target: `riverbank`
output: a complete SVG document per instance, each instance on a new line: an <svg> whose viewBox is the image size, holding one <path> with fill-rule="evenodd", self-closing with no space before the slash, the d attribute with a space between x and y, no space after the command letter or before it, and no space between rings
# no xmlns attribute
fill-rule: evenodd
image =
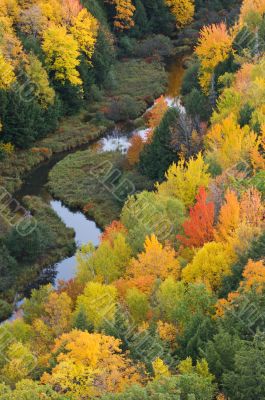
<svg viewBox="0 0 265 400"><path fill-rule="evenodd" d="M110 88L104 92L98 94L79 114L69 117L65 117L60 123L60 127L53 133L39 141L35 142L34 147L24 150L18 150L0 162L0 185L4 186L10 193L16 192L22 185L24 179L29 172L43 162L51 159L53 155L71 150L76 149L83 145L92 143L99 139L114 128L115 124L120 121L126 122L136 119L143 114L148 107L153 103L155 99L165 92L167 81L167 76L163 63L157 61L133 60L117 62L115 70L115 76Z"/></svg>
<svg viewBox="0 0 265 400"><path fill-rule="evenodd" d="M121 209L128 196L137 192L144 190L152 190L153 183L143 176L135 169L128 170L126 167L126 158L120 151L98 152L90 150L76 152L68 156L56 165L51 171L49 175L49 179L48 188L55 198L59 199L71 209L76 209L81 210L88 217L96 221L97 225L103 228L114 220L119 218Z"/></svg>
<svg viewBox="0 0 265 400"><path fill-rule="evenodd" d="M55 211L45 202L40 197L32 196L26 196L23 200L25 206L31 213L35 219L36 223L36 228L33 233L21 239L15 229L0 240L1 247L0 256L0 269L1 273L0 294L1 303L0 312L0 320L7 318L12 310L12 305L25 296L29 296L32 289L40 285L53 281L55 273L50 272L46 280L44 275L41 277L41 271L46 268L52 268L54 264L74 254L76 250L75 235L74 229L68 228Z"/></svg>
<svg viewBox="0 0 265 400"><path fill-rule="evenodd" d="M35 143L33 148L17 151L0 163L0 185L4 186L11 194L31 212L40 224L45 223L52 226L51 232L57 239L51 243L49 250L42 253L40 257L32 262L25 263L19 262L18 267L12 270L9 264L10 258L4 260L3 279L8 284L3 286L2 299L6 300L11 304L22 296L33 287L51 281L58 272L54 265L62 260L68 260L74 264L72 257L78 243L74 241L74 232L66 227L68 221L62 222L56 211L50 207L51 201L48 192L44 189L44 195L40 195L40 186L44 188L47 182L48 170L73 151L86 148L113 130L116 122L123 119L127 122L132 116L136 118L140 116L166 88L166 73L162 63L131 60L120 62L117 68L117 76L114 87L110 89L99 99L90 103L84 110L77 115L65 118L55 132ZM94 218L103 226L118 216L121 205L116 206L116 211L112 214L113 208L109 208L108 218L103 217L103 207L105 203L101 201L102 207L100 212L95 213L90 209L83 210L86 216ZM132 113L124 115L124 108L131 105L137 106ZM2 232L0 241L4 240L11 228L7 226ZM135 126L140 123L137 119L135 122L131 121L130 125ZM100 202L100 196L93 196L95 202ZM97 244L100 231L97 231L95 245ZM133 101L128 103L126 93ZM46 276L39 273L46 270ZM89 200L83 204L88 205ZM63 264L61 268L67 268ZM28 195L37 197L30 198ZM62 278L66 277L61 273ZM99 229L95 226L95 231ZM72 174L68 175L72 178Z"/></svg>

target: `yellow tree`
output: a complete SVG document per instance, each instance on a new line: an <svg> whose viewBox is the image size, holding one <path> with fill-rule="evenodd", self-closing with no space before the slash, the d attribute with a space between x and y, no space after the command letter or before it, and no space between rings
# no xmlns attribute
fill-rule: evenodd
<svg viewBox="0 0 265 400"><path fill-rule="evenodd" d="M95 46L99 25L97 20L93 17L91 13L89 13L84 7L79 13L76 18L74 18L72 27L70 30L79 45L80 50L84 52L89 61L93 54Z"/></svg>
<svg viewBox="0 0 265 400"><path fill-rule="evenodd" d="M208 26L203 27L200 33L198 44L195 51L198 56L200 60L201 65L200 74L200 83L205 93L209 92L210 87L214 71L217 65L222 62L225 61L232 49L233 36L228 33L225 23L218 24L220 25L215 24Z"/></svg>
<svg viewBox="0 0 265 400"><path fill-rule="evenodd" d="M161 321L160 319L157 323L157 332L159 335L159 337L163 340L168 342L173 346L176 340L177 334L178 334L178 330L176 326L171 323Z"/></svg>
<svg viewBox="0 0 265 400"><path fill-rule="evenodd" d="M8 347L5 358L7 362L1 370L1 375L2 379L6 380L7 383L14 384L24 378L28 377L36 365L36 360L34 355L27 346L19 342L14 342Z"/></svg>
<svg viewBox="0 0 265 400"><path fill-rule="evenodd" d="M39 0L39 5L41 10L41 14L45 17L46 17L48 21L52 24L57 25L57 26L62 25L65 15L65 11L60 0Z"/></svg>
<svg viewBox="0 0 265 400"><path fill-rule="evenodd" d="M194 0L165 0L166 4L169 6L172 13L175 16L176 20L176 24L178 28L182 28L186 25L192 22L194 16L195 10Z"/></svg>
<svg viewBox="0 0 265 400"><path fill-rule="evenodd" d="M28 57L29 64L26 64L25 69L32 83L35 83L36 87L35 94L43 108L45 108L50 105L54 103L55 93L54 89L50 86L49 81L48 75L46 71L39 60L35 55L31 54Z"/></svg>
<svg viewBox="0 0 265 400"><path fill-rule="evenodd" d="M183 158L179 161L177 165L174 163L170 166L166 174L166 181L161 184L157 186L158 193L162 195L173 196L179 198L187 207L191 206L194 202L199 188L208 186L210 179L210 175L208 172L208 167L204 161L201 153L197 154L197 158L191 157L187 163Z"/></svg>
<svg viewBox="0 0 265 400"><path fill-rule="evenodd" d="M49 295L47 302L44 307L46 314L43 318L44 322L48 325L56 337L65 331L70 328L70 322L72 314L72 301L70 297L64 292L59 294L54 291Z"/></svg>
<svg viewBox="0 0 265 400"><path fill-rule="evenodd" d="M261 134L258 139L258 143L256 147L252 149L251 154L251 162L254 169L255 170L264 170L265 168L265 125L264 123L261 130Z"/></svg>
<svg viewBox="0 0 265 400"><path fill-rule="evenodd" d="M80 63L79 56L78 43L74 38L72 34L68 34L65 27L57 26L52 26L44 32L42 48L45 54L48 67L50 71L54 73L55 79L62 82L69 81L73 85L80 85L82 82L80 78L79 73L77 70L77 67Z"/></svg>
<svg viewBox="0 0 265 400"><path fill-rule="evenodd" d="M230 245L222 243L213 242L209 242L204 245L201 249L199 249L191 263L186 266L182 271L182 277L184 281L189 282L203 283L211 290L216 290L220 287L223 277L231 274L231 267L233 263L236 259L235 254L232 249Z"/></svg>
<svg viewBox="0 0 265 400"><path fill-rule="evenodd" d="M259 142L257 135L247 125L240 127L236 120L235 115L231 114L221 122L216 124L211 128L206 137L206 144L209 154L224 170L240 162L245 161L246 163L250 162L252 151L258 148Z"/></svg>
<svg viewBox="0 0 265 400"><path fill-rule="evenodd" d="M13 21L18 17L19 13L19 8L17 0L0 0L0 17L11 17Z"/></svg>
<svg viewBox="0 0 265 400"><path fill-rule="evenodd" d="M178 260L177 261L175 250L171 247L167 245L164 246L159 242L154 234L150 235L152 236L146 238L144 246L144 251L138 254L137 258L131 260L130 264L127 271L128 275L134 278L141 276L152 276L156 278L166 279L168 276L179 277L180 272L180 268Z"/></svg>
<svg viewBox="0 0 265 400"><path fill-rule="evenodd" d="M115 287L111 285L104 285L97 282L89 282L86 286L82 295L78 296L76 308L75 312L76 316L80 311L80 310L84 310L87 320L92 324L95 329L99 329L106 321L111 322L114 320L116 308L117 291Z"/></svg>
<svg viewBox="0 0 265 400"><path fill-rule="evenodd" d="M133 4L131 0L109 0L109 2L115 6L116 14L114 18L114 26L115 26L117 30L124 30L132 28L134 26L134 22L133 18L136 8Z"/></svg>
<svg viewBox="0 0 265 400"><path fill-rule="evenodd" d="M163 361L162 359L158 358L156 358L152 363L152 365L154 373L154 380L159 380L164 377L168 377L171 375L168 367Z"/></svg>
<svg viewBox="0 0 265 400"><path fill-rule="evenodd" d="M264 15L265 11L265 1L263 0L243 0L240 12L240 24L242 25L248 22L248 18L251 14L253 15L255 14L260 16L260 20L263 15Z"/></svg>
<svg viewBox="0 0 265 400"><path fill-rule="evenodd" d="M42 376L42 383L46 383L50 384L60 392L72 399L91 398L97 397L107 392L118 392L123 390L125 386L139 381L140 377L136 369L121 351L120 347L121 341L112 337L99 334L92 334L78 330L74 330L67 334L64 334L56 340L53 352L57 359L57 364L50 374L46 373Z"/></svg>
<svg viewBox="0 0 265 400"><path fill-rule="evenodd" d="M33 321L32 324L33 333L30 339L31 348L34 349L37 357L38 365L42 368L46 368L48 363L50 359L50 352L52 347L54 343L54 332L42 319L38 318Z"/></svg>
<svg viewBox="0 0 265 400"><path fill-rule="evenodd" d="M10 87L15 80L16 79L15 76L14 70L11 64L5 60L5 59L0 49L0 89L5 89L3 90L10 88Z"/></svg>

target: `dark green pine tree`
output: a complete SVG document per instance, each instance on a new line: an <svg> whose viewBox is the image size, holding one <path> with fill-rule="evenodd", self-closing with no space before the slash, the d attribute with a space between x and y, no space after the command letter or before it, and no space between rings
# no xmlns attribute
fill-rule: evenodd
<svg viewBox="0 0 265 400"><path fill-rule="evenodd" d="M223 384L225 392L231 400L260 400L265 399L265 365L264 361L265 357L265 339L264 334L258 333L252 342L245 342L244 346L235 354L235 370L224 374L224 382Z"/></svg>
<svg viewBox="0 0 265 400"><path fill-rule="evenodd" d="M20 148L27 148L40 136L41 136L45 125L41 108L35 100L23 97L22 93L16 90L8 92L7 97L7 106L2 110L0 115L3 126L3 129L1 137L6 142L10 142Z"/></svg>
<svg viewBox="0 0 265 400"><path fill-rule="evenodd" d="M129 32L130 36L134 36L135 37L140 38L149 33L150 29L150 25L145 8L142 1L140 0L135 0L134 2L136 9L135 13L134 14L134 19L135 25Z"/></svg>
<svg viewBox="0 0 265 400"><path fill-rule="evenodd" d="M139 166L140 172L152 179L156 180L157 179L162 180L166 171L173 161L176 161L176 154L173 150L171 143L171 128L177 123L179 115L179 111L174 108L170 108L166 113L161 122L159 126L155 129L151 143L146 145L143 150L140 156L140 161Z"/></svg>
<svg viewBox="0 0 265 400"><path fill-rule="evenodd" d="M100 87L104 85L108 77L109 72L115 60L115 49L113 45L108 38L107 34L104 30L100 30L98 36L97 41L92 59L92 63L94 71L96 84Z"/></svg>
<svg viewBox="0 0 265 400"><path fill-rule="evenodd" d="M121 348L123 351L127 351L134 332L135 326L129 321L128 316L124 311L121 306L118 306L115 314L115 318L114 321L109 322L111 321L106 320L104 325L102 329L106 335L115 337L116 338L121 340L122 344L121 343Z"/></svg>
<svg viewBox="0 0 265 400"><path fill-rule="evenodd" d="M159 34L163 34L169 36L173 34L176 30L176 21L168 6L165 4L164 0L141 0L145 8L149 22L150 26L150 30L154 33Z"/></svg>
<svg viewBox="0 0 265 400"><path fill-rule="evenodd" d="M210 371L217 377L218 383L222 381L223 374L234 370L235 366L235 353L241 348L243 343L236 335L232 335L224 330L223 328L220 328L218 332L212 339L213 340L208 341L204 349L201 350L201 356L207 360Z"/></svg>
<svg viewBox="0 0 265 400"><path fill-rule="evenodd" d="M77 314L75 315L73 323L73 328L83 331L93 332L93 327L92 323L88 320L86 313L86 312L83 306L81 306Z"/></svg>

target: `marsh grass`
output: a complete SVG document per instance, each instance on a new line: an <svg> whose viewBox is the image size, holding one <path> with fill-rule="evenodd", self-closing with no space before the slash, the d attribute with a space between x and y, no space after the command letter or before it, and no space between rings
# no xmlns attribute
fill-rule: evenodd
<svg viewBox="0 0 265 400"><path fill-rule="evenodd" d="M88 216L93 218L99 226L104 227L113 220L118 219L122 207L128 195L144 189L153 187L151 182L136 171L127 171L125 168L125 158L121 153L117 152L97 153L91 150L86 150L77 152L68 156L57 164L50 172L48 187L52 194L64 202L68 207L81 210Z"/></svg>

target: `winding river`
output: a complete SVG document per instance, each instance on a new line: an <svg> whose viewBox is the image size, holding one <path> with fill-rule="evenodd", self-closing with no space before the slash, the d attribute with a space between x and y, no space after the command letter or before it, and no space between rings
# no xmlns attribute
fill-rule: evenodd
<svg viewBox="0 0 265 400"><path fill-rule="evenodd" d="M66 226L74 229L77 248L86 243L92 242L96 247L99 243L101 231L94 221L85 217L81 212L71 210L59 201L54 199L48 191L46 187L50 170L60 161L67 156L70 152L66 152L54 155L49 161L43 163L29 174L20 190L16 194L16 198L20 200L27 195L41 197L45 202L49 204L65 224ZM55 265L42 271L38 281L48 283L50 280L56 288L59 280L68 280L75 276L76 270L76 260L74 256L62 260ZM96 147L103 151L112 151L119 150L124 153L126 153L130 145L129 139L133 134L137 133L144 136L145 130L126 133L122 133L116 129L98 142ZM178 97L184 71L181 60L182 59L178 58L168 67L168 90L166 99L168 104L172 106ZM16 311L10 319L18 317ZM84 145L81 149L85 150L90 145ZM19 306L21 302L16 305ZM71 152L77 151L76 149Z"/></svg>

